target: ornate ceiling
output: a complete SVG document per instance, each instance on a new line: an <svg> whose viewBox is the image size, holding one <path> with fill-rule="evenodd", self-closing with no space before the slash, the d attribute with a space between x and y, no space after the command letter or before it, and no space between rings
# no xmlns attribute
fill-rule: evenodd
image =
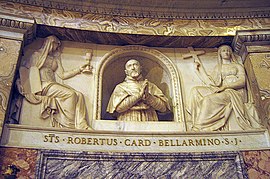
<svg viewBox="0 0 270 179"><path fill-rule="evenodd" d="M143 45L157 47L186 47L190 46L197 47L216 47L222 44L231 44L236 31L242 30L265 29L270 29L270 0L192 0L116 0L80 0L76 1L70 0L51 0L47 1L37 0L5 0L0 2L0 13L13 14L19 17L26 17L33 20L36 24L36 37L44 37L53 34L63 40L68 40L82 42L90 42L99 44L120 45ZM8 27L7 23L1 24Z"/></svg>
<svg viewBox="0 0 270 179"><path fill-rule="evenodd" d="M85 13L90 13L112 15L117 15L129 17L143 17L184 19L208 19L237 18L260 17L270 16L269 10L270 4L270 0L76 0L78 1L70 0L51 0L47 1L35 0L7 0L10 2L16 2L22 4L34 5L39 7L50 8L73 11Z"/></svg>

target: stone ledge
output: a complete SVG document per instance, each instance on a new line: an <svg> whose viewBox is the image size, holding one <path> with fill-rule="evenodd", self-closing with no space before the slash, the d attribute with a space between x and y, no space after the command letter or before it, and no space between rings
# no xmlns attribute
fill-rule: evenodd
<svg viewBox="0 0 270 179"><path fill-rule="evenodd" d="M34 128L18 125L10 124L4 126L4 131L1 143L1 146L30 148L67 150L74 151L89 151L122 152L140 152L142 151L147 153L158 152L202 152L225 151L236 151L255 150L268 149L270 148L268 131L264 130L244 131L200 133L190 132L186 133L182 132L173 132L169 133L165 132L148 133L144 132L119 132L97 131L75 130L65 130L49 128Z"/></svg>

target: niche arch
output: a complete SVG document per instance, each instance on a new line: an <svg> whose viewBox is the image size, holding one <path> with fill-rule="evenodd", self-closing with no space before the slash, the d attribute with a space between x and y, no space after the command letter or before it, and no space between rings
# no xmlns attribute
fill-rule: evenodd
<svg viewBox="0 0 270 179"><path fill-rule="evenodd" d="M150 77L149 82L154 76L150 74L149 69L156 74L164 72L163 76L169 79L169 84L168 84L169 91L165 92L165 95L171 95L169 97L171 101L171 110L173 114L172 122L180 122L185 130L186 126L184 116L184 109L182 99L181 89L180 78L179 74L176 68L170 59L162 53L157 50L148 47L142 46L138 46L130 45L132 46L127 46L116 48L107 53L103 56L99 65L97 68L97 80L95 96L95 100L94 119L99 120L104 119L104 120L108 119L104 111L107 105L109 96L116 85L117 84L123 81L125 76L124 71L124 65L126 61L130 58L134 58L138 59L143 67L143 75ZM155 81L162 80L157 78L153 82L164 91L161 83L159 84L155 83Z"/></svg>

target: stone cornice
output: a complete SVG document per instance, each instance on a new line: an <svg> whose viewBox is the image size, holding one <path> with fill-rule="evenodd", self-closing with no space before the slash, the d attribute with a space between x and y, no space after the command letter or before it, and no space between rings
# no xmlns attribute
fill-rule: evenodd
<svg viewBox="0 0 270 179"><path fill-rule="evenodd" d="M125 17L144 18L174 19L232 19L247 18L270 17L270 8L268 7L233 8L211 9L212 8L204 9L199 9L195 7L192 9L180 9L175 7L165 8L158 7L153 9L151 6L131 6L127 5L121 6L113 4L97 3L86 1L75 3L68 1L63 2L54 0L49 1L29 0L8 0L11 2L34 6L46 8L71 11L75 12L96 14L103 15L109 15Z"/></svg>
<svg viewBox="0 0 270 179"><path fill-rule="evenodd" d="M25 44L29 44L35 36L36 26L35 28L35 23L34 19L18 16L12 14L0 13L0 30L4 32L12 32L12 33L3 33L0 35L3 37L5 37L19 40L24 41ZM19 36L15 34L23 34ZM15 35L14 36L11 34L13 33Z"/></svg>
<svg viewBox="0 0 270 179"><path fill-rule="evenodd" d="M35 5L28 5L34 0L27 0L28 4L24 4L13 2L4 1L0 2L0 11L11 14L16 14L27 17L33 18L37 24L53 27L76 29L88 31L107 32L121 34L133 34L163 36L197 36L201 37L210 36L214 37L219 36L219 37L234 36L237 30L266 29L270 29L269 18L260 18L218 19L179 19L171 17L170 19L146 17L138 17L138 18L123 16L110 14L99 14L96 12L90 13L85 13L74 11L63 10ZM38 1L41 3L47 3L50 1ZM63 7L59 6L62 9L68 9ZM78 4L82 3L80 0Z"/></svg>
<svg viewBox="0 0 270 179"><path fill-rule="evenodd" d="M242 56L242 55L246 50L246 46L249 45L263 45L270 44L270 29L266 29L262 30L258 30L242 31L237 31L236 35L233 41L233 45L235 52Z"/></svg>

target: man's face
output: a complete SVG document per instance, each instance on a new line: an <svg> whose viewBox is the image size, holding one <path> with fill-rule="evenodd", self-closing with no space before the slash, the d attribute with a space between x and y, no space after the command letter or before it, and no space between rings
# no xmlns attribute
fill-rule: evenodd
<svg viewBox="0 0 270 179"><path fill-rule="evenodd" d="M141 73L141 68L140 63L136 60L130 60L126 63L125 67L125 71L126 75L131 77L133 78L137 78Z"/></svg>

